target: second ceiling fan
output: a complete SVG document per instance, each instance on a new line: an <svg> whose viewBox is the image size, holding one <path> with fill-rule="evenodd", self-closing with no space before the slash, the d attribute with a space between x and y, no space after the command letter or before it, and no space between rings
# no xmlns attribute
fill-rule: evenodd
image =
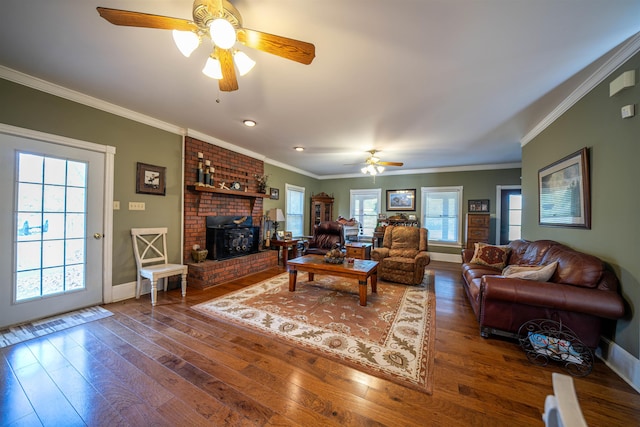
<svg viewBox="0 0 640 427"><path fill-rule="evenodd" d="M188 56L197 48L204 38L209 37L213 42L213 50L203 71L206 75L218 79L220 91L233 91L238 89L238 85L234 63L241 75L249 71L255 63L243 52L233 49L236 41L246 46L307 65L311 63L315 56L315 46L310 43L245 28L239 11L227 0L195 0L193 4L193 21L177 18L131 11L98 7L98 14L114 25L174 30L174 38L183 55Z"/></svg>

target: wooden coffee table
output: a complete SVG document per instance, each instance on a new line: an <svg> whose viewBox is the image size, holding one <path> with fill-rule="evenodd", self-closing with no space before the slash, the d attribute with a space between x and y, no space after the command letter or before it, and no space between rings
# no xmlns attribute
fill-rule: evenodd
<svg viewBox="0 0 640 427"><path fill-rule="evenodd" d="M287 265L289 272L289 292L295 291L297 276L298 271L308 272L308 280L313 282L315 273L352 278L356 278L359 283L359 288L360 306L367 306L367 281L370 277L372 292L377 294L377 272L378 262L369 260L355 260L353 264L333 264L325 262L323 256L319 255L306 255L289 261Z"/></svg>

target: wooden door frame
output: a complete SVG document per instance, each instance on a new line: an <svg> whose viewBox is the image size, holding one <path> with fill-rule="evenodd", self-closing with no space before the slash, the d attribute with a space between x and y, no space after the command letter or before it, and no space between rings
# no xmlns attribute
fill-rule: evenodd
<svg viewBox="0 0 640 427"><path fill-rule="evenodd" d="M501 194L503 190L521 190L523 186L519 185L497 185L496 188L496 230L495 241L498 245L500 241L501 219L501 206L502 194Z"/></svg>

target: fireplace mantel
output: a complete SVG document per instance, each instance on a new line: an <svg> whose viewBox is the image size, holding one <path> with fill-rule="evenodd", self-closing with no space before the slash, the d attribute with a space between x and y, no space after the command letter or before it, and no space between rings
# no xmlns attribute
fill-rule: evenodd
<svg viewBox="0 0 640 427"><path fill-rule="evenodd" d="M201 186L195 185L188 185L187 189L191 191L197 192L198 196L196 203L198 207L198 211L200 214L200 204L202 193L212 193L230 196L245 198L249 199L250 203L250 213L253 209L256 198L270 198L270 195L262 193L247 192L241 191L221 189L210 187Z"/></svg>

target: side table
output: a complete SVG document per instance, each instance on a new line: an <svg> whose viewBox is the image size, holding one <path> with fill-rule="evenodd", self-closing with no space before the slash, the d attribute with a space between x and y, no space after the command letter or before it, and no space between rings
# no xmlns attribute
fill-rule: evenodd
<svg viewBox="0 0 640 427"><path fill-rule="evenodd" d="M285 240L276 240L272 239L270 242L270 246L278 248L278 263L279 265L280 253L280 248L282 248L282 254L283 264L285 268L287 267L288 257L288 252L291 247L292 251L292 259L297 257L297 250L299 239Z"/></svg>
<svg viewBox="0 0 640 427"><path fill-rule="evenodd" d="M363 260L369 260L370 258L372 243L356 242L346 243L346 256Z"/></svg>

